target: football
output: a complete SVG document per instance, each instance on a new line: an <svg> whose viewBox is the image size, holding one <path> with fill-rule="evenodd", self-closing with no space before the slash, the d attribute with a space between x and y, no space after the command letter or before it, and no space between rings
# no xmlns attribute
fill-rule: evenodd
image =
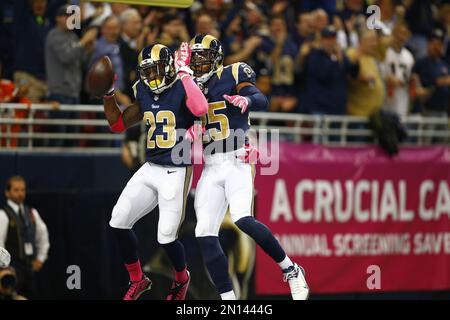
<svg viewBox="0 0 450 320"><path fill-rule="evenodd" d="M88 91L93 95L97 97L102 97L112 88L114 81L115 73L111 61L107 56L103 56L103 57L93 64L90 70L89 70L87 79Z"/></svg>

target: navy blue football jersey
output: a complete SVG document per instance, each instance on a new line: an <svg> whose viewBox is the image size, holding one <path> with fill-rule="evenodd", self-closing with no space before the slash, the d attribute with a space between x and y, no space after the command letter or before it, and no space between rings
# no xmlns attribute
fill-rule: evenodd
<svg viewBox="0 0 450 320"><path fill-rule="evenodd" d="M244 63L238 62L218 70L205 85L204 93L209 103L208 114L202 117L203 124L206 130L203 140L205 154L209 154L232 151L243 147L247 139L245 134L250 127L249 112L249 108L242 114L241 109L231 104L224 99L223 95L237 95L236 86L240 83L247 82L255 85L256 81L256 75L250 66Z"/></svg>
<svg viewBox="0 0 450 320"><path fill-rule="evenodd" d="M171 88L167 89L160 94L155 94L141 81L136 82L133 87L136 100L139 104L147 130L146 145L146 160L159 165L172 166L186 166L190 164L190 141L184 139L185 130L189 129L194 123L195 118L186 105L185 101L186 93L181 80L177 79ZM175 147L178 160L174 160L172 157L172 151ZM183 163L178 163L180 158L184 159ZM185 151L189 152L187 155Z"/></svg>

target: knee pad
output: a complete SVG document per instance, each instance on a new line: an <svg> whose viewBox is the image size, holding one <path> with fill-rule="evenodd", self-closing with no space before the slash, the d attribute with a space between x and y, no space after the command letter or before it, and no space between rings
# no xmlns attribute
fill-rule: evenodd
<svg viewBox="0 0 450 320"><path fill-rule="evenodd" d="M121 229L131 229L133 221L131 221L130 215L131 207L131 203L127 198L123 198L115 205L112 211L112 215L109 224L111 227Z"/></svg>
<svg viewBox="0 0 450 320"><path fill-rule="evenodd" d="M230 207L229 205L231 219L235 222L245 217L251 217L253 213L252 212L252 203L248 196L242 195L236 195L238 196L233 196L232 200L230 200Z"/></svg>
<svg viewBox="0 0 450 320"><path fill-rule="evenodd" d="M197 223L195 229L195 234L196 238L213 237L218 237L220 225L217 227L212 227L209 222L210 221L201 220L197 220Z"/></svg>
<svg viewBox="0 0 450 320"><path fill-rule="evenodd" d="M159 244L168 244L175 241L177 239L177 235L179 227L180 226L176 223L166 223L162 224L159 224L158 229L157 239Z"/></svg>

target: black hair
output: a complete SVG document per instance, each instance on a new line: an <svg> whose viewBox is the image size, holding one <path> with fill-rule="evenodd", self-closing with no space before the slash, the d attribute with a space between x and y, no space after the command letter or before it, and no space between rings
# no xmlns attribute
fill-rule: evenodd
<svg viewBox="0 0 450 320"><path fill-rule="evenodd" d="M25 179L21 176L17 175L18 176L13 176L8 179L6 185L6 189L4 190L9 191L10 191L11 187L12 187L12 183L15 181L21 181L25 183L26 183Z"/></svg>

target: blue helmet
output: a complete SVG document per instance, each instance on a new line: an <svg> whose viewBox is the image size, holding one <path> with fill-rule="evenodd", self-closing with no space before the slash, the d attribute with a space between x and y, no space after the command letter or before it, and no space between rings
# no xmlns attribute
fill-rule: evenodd
<svg viewBox="0 0 450 320"><path fill-rule="evenodd" d="M174 65L173 54L169 48L160 44L153 44L145 47L140 53L138 57L138 63L137 70L141 79L149 88L154 94L159 94L172 85L176 78L176 74Z"/></svg>
<svg viewBox="0 0 450 320"><path fill-rule="evenodd" d="M211 35L197 35L190 41L190 47L192 52L191 57L190 67L193 71L197 82L204 83L208 81L214 73L216 73L219 69L223 67L223 62L224 56L222 46L218 39Z"/></svg>

